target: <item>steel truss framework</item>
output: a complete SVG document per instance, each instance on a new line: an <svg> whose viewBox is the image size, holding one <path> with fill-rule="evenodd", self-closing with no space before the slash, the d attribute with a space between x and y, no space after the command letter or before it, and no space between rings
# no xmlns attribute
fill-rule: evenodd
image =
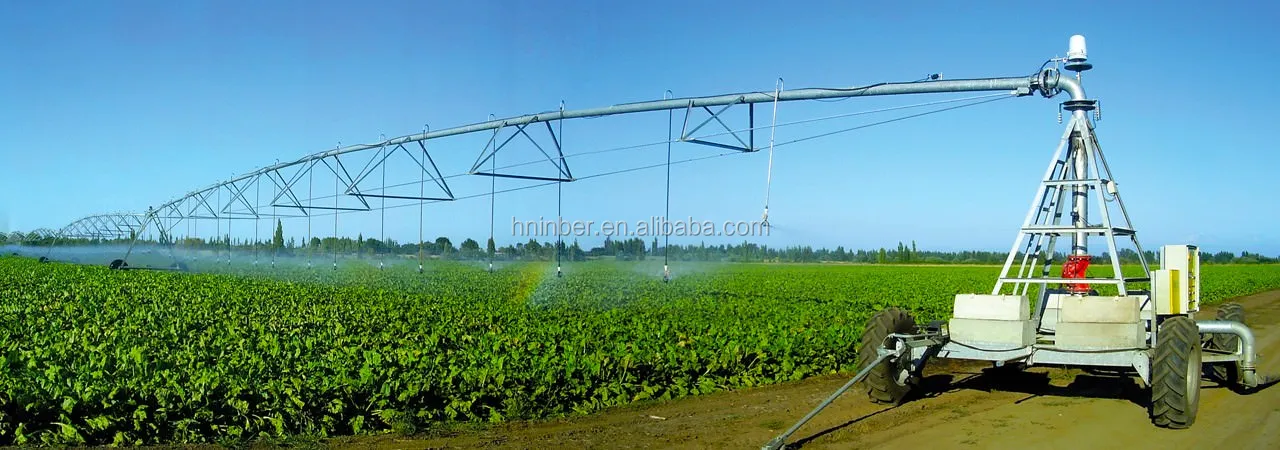
<svg viewBox="0 0 1280 450"><path fill-rule="evenodd" d="M118 240L131 239L144 229L143 221L146 219L145 215L130 213L108 213L91 215L79 218L56 232L52 230L46 230L42 236L66 239L111 240Z"/></svg>
<svg viewBox="0 0 1280 450"><path fill-rule="evenodd" d="M172 237L179 226L196 227L199 220L212 220L218 223L220 237L223 220L230 231L233 221L269 218L295 218L334 214L342 212L384 210L386 199L426 202L447 202L459 199L431 154L429 143L445 137L488 133L487 142L466 174L554 183L572 182L583 178L571 172L563 146L562 123L569 120L663 111L684 115L678 124L679 136L666 142L682 142L741 152L756 152L774 146L771 134L767 145L757 145L755 105L761 103L773 106L772 128L779 125L776 121L779 102L933 93L1000 92L1014 96L1027 96L1038 93L1048 98L1067 91L1074 101L1087 99L1079 81L1049 68L1030 76L884 83L848 88L815 88L784 90L780 79L774 91L657 100L586 109L554 111L504 118L392 138L369 144L349 145L311 154L293 161L273 164L190 192L150 208L145 213L93 215L75 221L56 232L57 237L116 238L141 235L149 231L159 235L162 242L173 242ZM516 173L494 163L498 153L510 147L514 141L530 143L546 160L537 162L550 174ZM386 194L385 171L389 164L411 168L419 177L419 195ZM334 177L335 195L317 197L311 190L316 172ZM726 113L734 108L746 108L747 126L738 130L730 126ZM381 188L369 185L370 176L381 169L384 180ZM265 186L268 203L259 202ZM382 199L382 206L371 204L368 199ZM315 200L333 198L332 203L320 204ZM364 164L350 165L356 158L365 160ZM348 204L339 203L339 197L349 198ZM299 189L306 178L307 192ZM710 128L718 131L697 134Z"/></svg>
<svg viewBox="0 0 1280 450"><path fill-rule="evenodd" d="M1010 251L992 294L999 295L1005 284L1013 284L1015 295L1026 295L1033 284L1040 285L1039 302L1043 303L1048 293L1047 283L1114 284L1120 295L1129 295L1128 283L1149 282L1149 264L1137 238L1137 232L1124 205L1114 177L1099 144L1092 124L1084 113L1096 107L1093 102L1067 102L1074 111ZM1050 278L1058 237L1071 237L1071 255L1088 255L1088 236L1101 236L1106 245L1108 261L1113 274L1109 277L1080 279ZM1141 277L1123 276L1116 236L1129 237L1142 269ZM1091 191L1096 202L1099 223L1089 223L1089 199ZM1017 271L1011 272L1017 256L1021 255Z"/></svg>

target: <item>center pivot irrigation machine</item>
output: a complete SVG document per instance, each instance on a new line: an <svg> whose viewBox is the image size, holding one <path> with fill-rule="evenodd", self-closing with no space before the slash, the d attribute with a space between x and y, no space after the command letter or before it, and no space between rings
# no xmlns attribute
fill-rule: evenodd
<svg viewBox="0 0 1280 450"><path fill-rule="evenodd" d="M781 79L773 91L657 100L588 109L551 111L487 121L317 152L293 161L278 163L193 191L138 214L103 214L84 217L62 228L54 239L130 240L123 257L111 262L112 268L123 269L139 237L154 229L173 257L174 228L183 223L198 236L200 220L213 220L230 233L233 220L253 220L256 243L259 218L298 218L307 222L307 239L312 242L312 218L332 214L333 236L337 240L339 214L383 210L383 242L387 208L417 206L421 250L423 204L488 197L491 235L493 239L493 198L499 193L532 187L562 183L663 166L659 164L582 176L569 170L569 157L662 145L667 146L667 208L670 213L670 165L768 149L771 174L774 148L809 139L1012 97L1070 95L1060 106L1071 116L992 291L988 294L962 294L955 297L953 319L920 327L908 313L894 307L872 316L861 339L856 376L765 448L780 449L794 432L851 387L863 381L872 400L893 404L900 403L921 377L926 360L934 357L989 361L998 366L1021 368L1036 365L1071 366L1137 374L1151 389L1151 418L1157 426L1189 428L1196 417L1202 365L1222 381L1253 389L1274 381L1256 373L1255 340L1238 305L1222 305L1216 320L1198 321L1200 278L1198 249L1190 245L1166 245L1160 251L1160 270L1151 270L1094 131L1099 103L1085 95L1080 74L1090 69L1083 36L1072 36L1066 58L1051 58L1033 75L999 78L945 80L935 75L922 80L844 88L783 89ZM564 121L667 111L667 140L654 143L567 154L562 150ZM930 102L778 124L780 102L962 92L987 92L978 97ZM775 144L773 130L787 125L934 105L940 109ZM429 152L427 143L453 136L475 136L488 142L466 172L445 176ZM533 181L541 184L499 191L491 181L488 192L456 196L448 180L465 175ZM544 158L498 167L496 154L514 141L535 146ZM1100 238L1105 245L1109 277L1088 277L1090 238ZM701 144L727 153L671 161L671 143ZM1129 238L1141 270L1126 278L1119 257L1116 237ZM414 171L411 182L387 185L386 172L392 158ZM744 104L748 128L732 130L726 110ZM316 172L333 175L332 195L316 194ZM756 127L755 105L772 105L772 124ZM554 173L541 175L518 174L506 169L538 163ZM362 152L375 154L359 170L342 159ZM1064 261L1055 261L1060 237L1071 242ZM768 146L757 145L756 129L769 128ZM724 130L715 134L695 134L713 122ZM387 191L398 186L413 186L415 193ZM382 187L368 185L380 168ZM230 263L233 246L226 239L226 263ZM768 189L766 185L764 221L768 222ZM261 202L262 184L266 184L268 203ZM186 270L181 260L166 269ZM334 250L333 267L338 268L338 252ZM683 124L674 119L683 110ZM724 143L706 139L718 135Z"/></svg>
<svg viewBox="0 0 1280 450"><path fill-rule="evenodd" d="M1226 304L1218 309L1217 320L1194 320L1200 308L1200 258L1196 245L1164 245L1160 253L1160 269L1151 271L1087 113L1096 110L1098 101L1086 98L1079 75L1093 66L1087 60L1084 36L1071 36L1067 57L1056 61L1077 74L1074 78L1046 68L1036 77L973 80L988 89L1009 89L1051 97L1064 90L1072 97L1061 105L1072 114L991 294L958 294L954 300L953 319L919 327L908 313L893 307L875 314L869 321L860 342L855 376L798 422L762 448L781 449L791 435L856 383L863 382L871 401L898 405L919 380L929 357L990 361L996 366L1019 368L1042 365L1134 371L1151 389L1150 416L1155 425L1171 428L1189 428L1196 419L1203 367L1221 381L1253 389L1276 381L1256 373L1255 340L1239 304ZM1105 243L1111 272L1110 277L1087 277L1089 238L1099 238ZM1115 237L1128 237L1137 251L1142 273L1130 278L1123 275ZM1051 277L1058 237L1070 237L1070 249L1057 277ZM1094 285L1114 285L1115 295L1099 295ZM1097 222L1090 222L1089 198L1095 199ZM1131 289L1131 283L1148 283L1148 290Z"/></svg>

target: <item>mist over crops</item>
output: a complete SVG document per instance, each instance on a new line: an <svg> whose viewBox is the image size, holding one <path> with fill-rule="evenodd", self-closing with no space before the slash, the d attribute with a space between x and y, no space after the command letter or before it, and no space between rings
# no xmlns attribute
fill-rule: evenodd
<svg viewBox="0 0 1280 450"><path fill-rule="evenodd" d="M491 273L484 261L429 261L419 274L416 259L340 258L335 271L330 258L277 258L275 267L249 254L233 254L230 264L212 252L188 255L189 272L166 270L111 270L101 264L42 263L34 257L0 256L0 349L7 365L0 378L0 444L135 444L217 442L233 446L254 439L300 435L325 436L393 430L413 433L456 422L491 422L580 414L647 399L665 399L775 383L852 369L863 324L876 311L891 305L909 309L921 323L948 318L955 293L989 291L999 266L943 266L673 263L673 279L662 281L660 260L566 262L559 277L554 262L501 262ZM1204 267L1204 299L1208 303L1280 286L1280 267L1269 265L1227 265ZM106 252L66 248L61 257L102 258ZM160 268L167 258L143 247L136 268L151 254Z"/></svg>

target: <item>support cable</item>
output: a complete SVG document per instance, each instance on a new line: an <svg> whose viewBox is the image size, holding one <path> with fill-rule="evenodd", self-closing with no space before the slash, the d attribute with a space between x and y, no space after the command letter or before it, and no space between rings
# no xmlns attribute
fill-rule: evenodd
<svg viewBox="0 0 1280 450"><path fill-rule="evenodd" d="M880 113L938 105L996 98L1014 98L1008 93L997 93L903 105L844 113L773 124L770 128L784 127ZM564 158L568 158L639 149L659 146L674 142L684 142L679 139L669 138L668 140L599 149L564 155ZM704 139L752 131L762 127L751 127L693 137L689 139ZM499 171L536 164L545 163L547 159L539 159L504 166L496 167ZM441 177L445 180L472 175L469 171Z"/></svg>
<svg viewBox="0 0 1280 450"><path fill-rule="evenodd" d="M986 103L996 100L1015 97L1005 93L1001 93L922 103L910 105L868 110L776 124L775 127L809 123L867 114L966 101L972 102L946 108L930 110L915 114L866 124L822 134L774 144L773 147L781 147L809 140L880 125ZM564 155L565 159L576 157L638 149L682 142L678 139L674 138L668 140L588 151ZM546 158L502 166L494 165L492 170L503 170L547 162ZM446 180L475 175L469 171L442 176L440 180ZM389 188L412 186L412 181L388 185ZM698 139L730 134L726 132L702 136ZM736 132L750 131L755 128L746 128ZM329 196L322 196L315 199L327 199Z"/></svg>
<svg viewBox="0 0 1280 450"><path fill-rule="evenodd" d="M778 147L798 143L843 133L910 119L966 107L970 106L974 106L1014 97L1008 96L979 101L928 111L870 123L805 137L779 143L774 146Z"/></svg>
<svg viewBox="0 0 1280 450"><path fill-rule="evenodd" d="M970 106L974 106L1013 97L1004 97L979 101L924 112L846 128L812 136L776 143L773 147L778 148L810 140L905 120L957 109ZM435 203L471 199L485 197L492 197L496 194L507 193L555 185L556 181L547 182L505 189L501 191L493 190L489 193L482 193L456 197L449 200L433 200L429 203ZM657 168L666 167L666 162L633 167L589 175L575 178L576 181L609 176ZM678 165L735 155L746 155L751 153L734 150L734 151L671 161L670 165ZM365 211L338 211L333 214L359 213ZM388 206L387 209L394 209L411 205L411 204ZM393 185L393 187L403 186L411 183ZM317 197L322 199L327 197Z"/></svg>
<svg viewBox="0 0 1280 450"><path fill-rule="evenodd" d="M796 143L840 133L851 131L868 127L907 119L924 115L958 108L966 106L972 106L977 104L986 103L986 101L957 106L954 108L947 108L935 111L931 111L919 114L864 125L812 136L781 143L771 143L771 155L774 148L789 144ZM779 124L775 121L771 126L776 132L776 127L800 123L810 122L838 117L845 117L862 114L867 114L880 111L866 111L838 115L825 118L818 118L784 124ZM935 104L951 102L960 102L968 99L952 99L942 101L925 103L921 104L882 109L881 111L909 108L931 104ZM228 231L227 237L228 243L228 263L230 264L233 254L233 245L230 237L232 225L230 223L231 218L229 218ZM562 155L562 159L568 157L579 156L583 156L587 154L604 153L610 151L619 151L626 148L616 148L618 149L607 149L566 156ZM494 226L494 200L491 199L491 236ZM1007 93L993 94L985 97L994 97L1013 98ZM218 227L217 231L221 236L220 223L220 218L215 214L213 218ZM496 183L491 179L491 189L490 196L496 195ZM640 148L655 145L661 145L661 143L633 146L628 146L627 148ZM776 114L776 103L780 95L775 91L774 99L775 101L775 116ZM493 171L497 170L496 163L491 166ZM192 226L198 229L198 223L193 223ZM336 196L341 194L335 191L335 202L337 201ZM221 202L221 190L219 190L219 202ZM767 188L766 203L767 205L768 190L772 188ZM337 221L336 216L339 213L335 212L335 222ZM756 129L752 123L751 130ZM215 260L217 252L215 244ZM864 87L856 89L866 89L869 87ZM311 160L313 167L315 160ZM525 164L532 164L537 162L530 162ZM492 266L492 258L490 258L490 263ZM310 199L307 205L311 205ZM385 200L383 204L385 210ZM335 256L335 266L336 264L336 254ZM669 109L669 118L671 114ZM334 150L340 150L340 147ZM734 132L730 129L730 133ZM671 139L666 140L671 142Z"/></svg>

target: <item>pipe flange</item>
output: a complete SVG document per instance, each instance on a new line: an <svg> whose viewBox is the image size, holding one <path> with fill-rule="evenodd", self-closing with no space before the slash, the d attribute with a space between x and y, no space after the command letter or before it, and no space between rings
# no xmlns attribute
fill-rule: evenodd
<svg viewBox="0 0 1280 450"><path fill-rule="evenodd" d="M1097 100L1084 99L1082 100L1070 100L1062 103L1063 108L1069 111L1090 111L1096 109L1097 105Z"/></svg>
<svg viewBox="0 0 1280 450"><path fill-rule="evenodd" d="M1063 90L1057 85L1061 74L1057 69L1051 68L1046 68L1037 75L1038 89L1045 98L1052 98L1058 94Z"/></svg>

